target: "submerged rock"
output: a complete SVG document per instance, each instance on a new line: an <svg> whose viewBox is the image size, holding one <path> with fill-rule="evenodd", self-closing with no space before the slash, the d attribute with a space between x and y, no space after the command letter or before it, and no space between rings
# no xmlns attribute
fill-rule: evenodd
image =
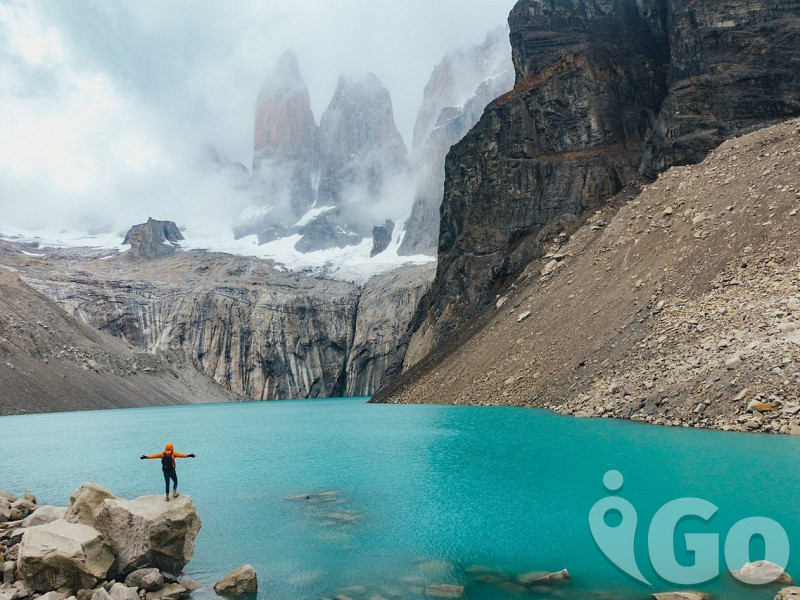
<svg viewBox="0 0 800 600"><path fill-rule="evenodd" d="M426 596L434 598L462 598L464 591L464 586L445 584L426 585L425 592Z"/></svg>
<svg viewBox="0 0 800 600"><path fill-rule="evenodd" d="M793 585L794 582L792 578L783 568L776 564L766 560L761 560L747 563L739 570L731 571L731 574L738 580L751 585L762 585L774 582L780 583L786 585Z"/></svg>
<svg viewBox="0 0 800 600"><path fill-rule="evenodd" d="M254 568L250 565L244 565L239 567L227 575L213 585L215 593L222 595L230 595L251 594L256 593L258 589L257 574Z"/></svg>
<svg viewBox="0 0 800 600"><path fill-rule="evenodd" d="M651 598L655 600L711 600L711 596L709 594L705 593L689 591L683 591L681 592L673 592L657 593L652 595Z"/></svg>

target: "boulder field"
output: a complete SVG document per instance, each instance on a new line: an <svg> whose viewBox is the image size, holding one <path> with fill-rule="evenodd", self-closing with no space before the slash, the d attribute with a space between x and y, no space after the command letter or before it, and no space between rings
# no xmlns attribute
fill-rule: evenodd
<svg viewBox="0 0 800 600"><path fill-rule="evenodd" d="M193 554L201 520L190 497L182 494L168 503L160 496L145 496L130 500L117 497L109 490L95 483L85 483L71 495L68 507L37 506L35 496L28 494L19 499L5 492L0 492L0 562L2 566L2 584L0 588L0 600L23 600L42 597L53 600L180 600L202 586L179 576ZM257 590L255 570L250 566L245 575L237 579L238 585L230 588L221 581L217 584L226 596Z"/></svg>

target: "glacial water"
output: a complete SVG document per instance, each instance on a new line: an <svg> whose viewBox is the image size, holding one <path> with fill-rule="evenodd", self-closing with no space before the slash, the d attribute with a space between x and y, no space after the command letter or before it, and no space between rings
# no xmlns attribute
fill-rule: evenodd
<svg viewBox="0 0 800 600"><path fill-rule="evenodd" d="M677 588L659 578L648 561L647 528L657 508L679 497L700 497L720 507L710 522L690 518L680 523L674 539L680 562L691 565L682 537L686 533L718 533L721 557L726 532L741 518L764 515L782 524L800 554L799 519L800 438L646 426L611 420L582 420L529 409L479 407L370 405L363 398L192 406L1 417L0 488L16 493L35 492L40 503L65 505L70 494L84 481L97 481L124 497L164 493L159 461L140 461L138 455L158 452L170 440L178 451L196 453L198 458L179 461L180 492L192 496L204 523L186 574L207 586L194 597L211 597L210 585L226 572L243 563L254 564L259 574L262 600L333 597L340 592L357 600L373 598L424 598L426 584L464 584L466 599L520 598L520 590L504 582L528 571L569 569L573 580L526 592L539 598L648 598L651 592ZM653 587L638 583L610 564L593 542L587 518L593 504L608 495L602 477L610 469L621 471L626 482L618 493L636 508L639 525L633 544L639 568ZM726 599L773 598L777 587L747 588L730 577L721 558L721 575L705 585L692 586ZM755 560L764 548L757 536L750 545ZM787 571L800 575L800 562L793 554Z"/></svg>

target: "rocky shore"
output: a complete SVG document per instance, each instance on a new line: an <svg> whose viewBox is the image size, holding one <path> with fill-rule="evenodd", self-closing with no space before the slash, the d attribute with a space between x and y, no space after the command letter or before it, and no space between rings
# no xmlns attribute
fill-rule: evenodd
<svg viewBox="0 0 800 600"><path fill-rule="evenodd" d="M67 507L38 505L32 493L17 498L6 492L0 492L0 562L2 566L1 600L185 600L202 585L180 575L193 554L196 538L201 526L201 520L190 497L179 496L166 503L162 496L146 496L128 500L116 497L112 492L95 483L86 483L73 493ZM257 592L257 577L254 569L245 564L214 585L218 594L231 595Z"/></svg>

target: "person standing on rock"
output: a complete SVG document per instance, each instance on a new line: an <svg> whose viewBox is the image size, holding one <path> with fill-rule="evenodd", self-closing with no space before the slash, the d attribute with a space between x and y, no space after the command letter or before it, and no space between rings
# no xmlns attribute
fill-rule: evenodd
<svg viewBox="0 0 800 600"><path fill-rule="evenodd" d="M165 481L166 489L166 501L170 501L170 479L173 483L173 498L179 495L177 491L178 482L176 468L175 458L195 458L195 454L186 454L175 452L172 443L167 443L163 452L150 455L141 455L140 460L161 458L162 469Z"/></svg>

